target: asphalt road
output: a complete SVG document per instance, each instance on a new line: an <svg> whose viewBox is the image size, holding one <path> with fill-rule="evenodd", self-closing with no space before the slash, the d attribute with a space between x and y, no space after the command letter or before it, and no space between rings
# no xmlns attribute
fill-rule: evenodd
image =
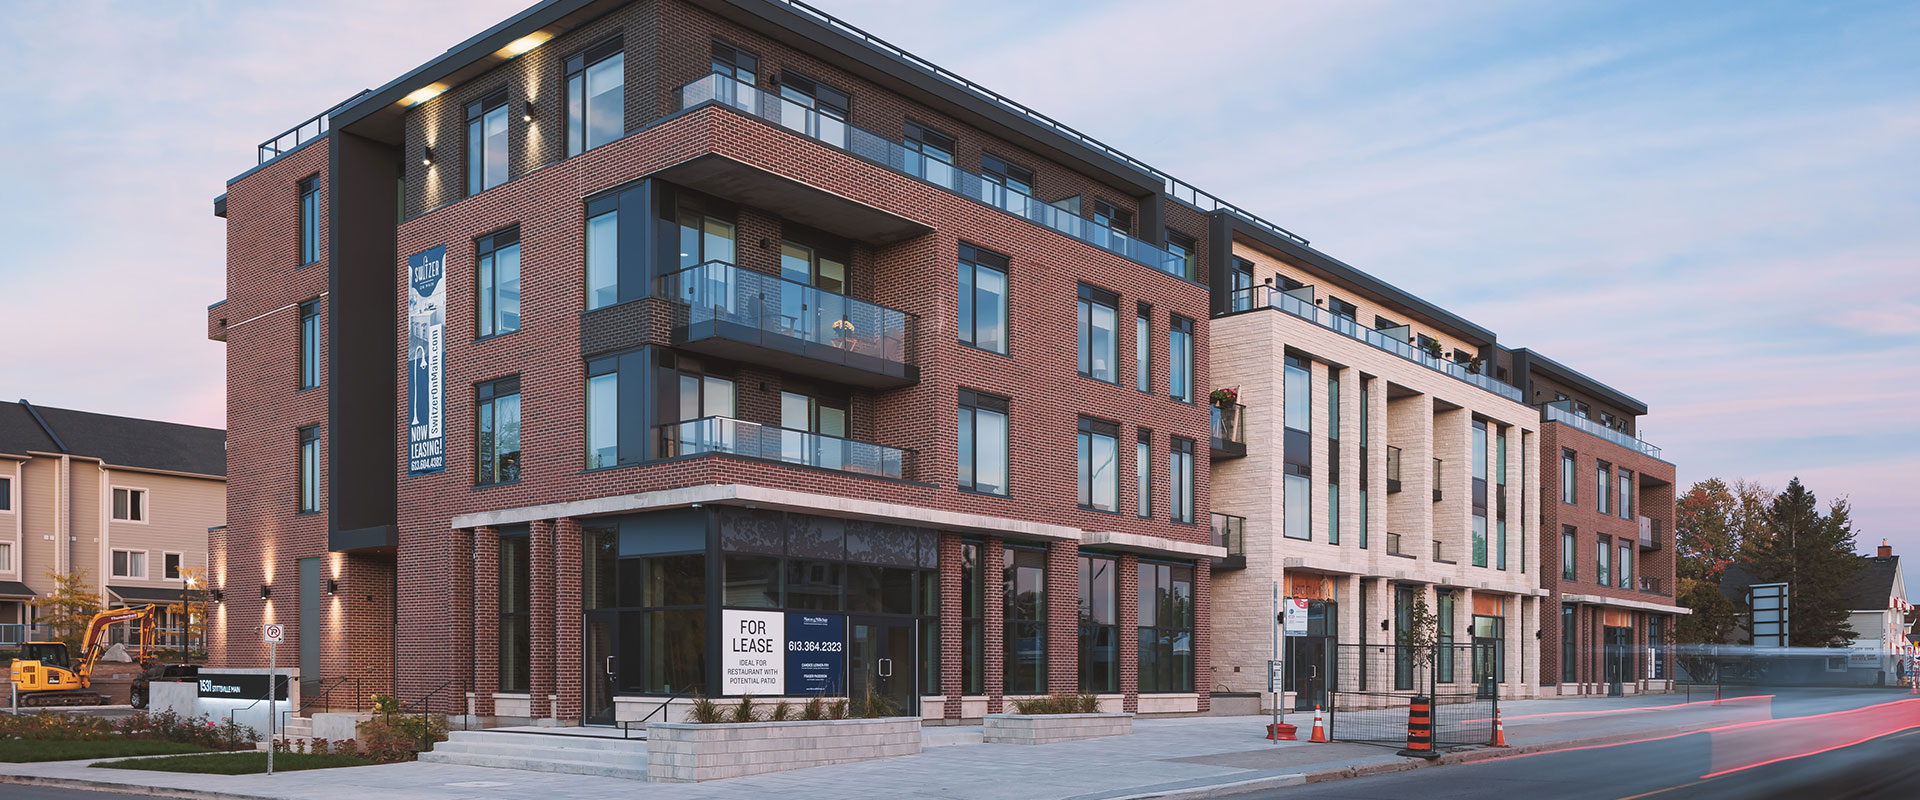
<svg viewBox="0 0 1920 800"><path fill-rule="evenodd" d="M1245 797L1262 799L1339 798L1351 800L1416 800L1558 798L1605 800L1677 800L1684 798L1823 798L1920 798L1920 730L1908 730L1847 747L1702 779L1714 770L1713 741L1707 733L1669 739L1425 769L1284 789Z"/></svg>

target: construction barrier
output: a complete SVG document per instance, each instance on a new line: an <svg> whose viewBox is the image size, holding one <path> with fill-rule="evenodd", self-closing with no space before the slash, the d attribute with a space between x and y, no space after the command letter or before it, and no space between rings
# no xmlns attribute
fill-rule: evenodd
<svg viewBox="0 0 1920 800"><path fill-rule="evenodd" d="M1399 755L1434 759L1439 755L1434 748L1431 698L1423 695L1412 698L1408 713L1406 746L1398 752Z"/></svg>

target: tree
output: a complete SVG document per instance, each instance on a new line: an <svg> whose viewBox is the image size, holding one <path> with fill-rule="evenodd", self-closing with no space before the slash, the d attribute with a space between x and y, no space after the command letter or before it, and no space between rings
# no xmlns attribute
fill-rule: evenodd
<svg viewBox="0 0 1920 800"><path fill-rule="evenodd" d="M1680 616L1673 632L1676 642L1692 644L1719 644L1727 641L1735 627L1741 607L1721 593L1720 584L1726 567L1737 560L1752 528L1753 508L1761 506L1756 486L1741 481L1731 486L1715 477L1695 483L1676 503L1675 545L1677 560L1676 602L1694 613Z"/></svg>
<svg viewBox="0 0 1920 800"><path fill-rule="evenodd" d="M38 610L35 615L37 621L47 626L53 638L66 644L71 652L79 650L88 625L94 616L103 608L100 595L93 590L85 570L78 570L69 573L47 572L47 577L54 582L54 589L47 597L34 599L32 603Z"/></svg>
<svg viewBox="0 0 1920 800"><path fill-rule="evenodd" d="M1825 647L1849 639L1844 587L1861 563L1854 551L1854 537L1850 522L1850 506L1844 498L1829 505L1828 513L1822 515L1816 496L1795 477L1768 507L1766 533L1756 541L1746 542L1747 560L1754 574L1762 580L1789 584L1788 644L1796 647Z"/></svg>

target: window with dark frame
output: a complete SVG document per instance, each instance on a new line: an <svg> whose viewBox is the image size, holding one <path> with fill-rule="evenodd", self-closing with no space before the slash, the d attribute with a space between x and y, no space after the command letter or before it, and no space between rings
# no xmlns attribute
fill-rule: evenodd
<svg viewBox="0 0 1920 800"><path fill-rule="evenodd" d="M319 258L319 202L318 175L313 175L298 182L299 246L299 264L303 266L315 263Z"/></svg>
<svg viewBox="0 0 1920 800"><path fill-rule="evenodd" d="M1563 604L1561 610L1561 658L1559 682L1568 683L1577 681L1575 648L1577 619L1575 606L1571 604Z"/></svg>
<svg viewBox="0 0 1920 800"><path fill-rule="evenodd" d="M757 56L726 43L715 40L712 44L712 72L734 79L742 84L753 86L757 84L758 66Z"/></svg>
<svg viewBox="0 0 1920 800"><path fill-rule="evenodd" d="M1613 513L1611 508L1612 494L1611 478L1612 474L1612 465L1605 461L1596 461L1596 509L1599 513L1609 515Z"/></svg>
<svg viewBox="0 0 1920 800"><path fill-rule="evenodd" d="M1174 399L1189 403L1194 401L1193 372L1193 321L1177 314L1169 314L1169 347L1169 395Z"/></svg>
<svg viewBox="0 0 1920 800"><path fill-rule="evenodd" d="M1252 309L1255 305L1254 264L1245 258L1233 257L1230 275L1230 288L1229 307L1231 311L1244 311Z"/></svg>
<svg viewBox="0 0 1920 800"><path fill-rule="evenodd" d="M147 518L147 490L134 488L116 487L113 491L113 500L112 517L113 521L144 522Z"/></svg>
<svg viewBox="0 0 1920 800"><path fill-rule="evenodd" d="M571 157L616 140L624 135L625 117L623 39L619 36L614 36L569 57L565 62L567 155Z"/></svg>
<svg viewBox="0 0 1920 800"><path fill-rule="evenodd" d="M182 554L178 553L164 553L163 558L163 579L174 580L181 580Z"/></svg>
<svg viewBox="0 0 1920 800"><path fill-rule="evenodd" d="M1138 433L1136 447L1136 493L1137 515L1143 518L1148 518L1152 516L1151 487L1152 460L1151 455L1151 432L1142 428Z"/></svg>
<svg viewBox="0 0 1920 800"><path fill-rule="evenodd" d="M1009 493L1008 466L1010 401L1005 398L962 389L959 394L958 428L959 432L958 483L961 489L1003 496Z"/></svg>
<svg viewBox="0 0 1920 800"><path fill-rule="evenodd" d="M1119 499L1118 443L1119 427L1116 423L1081 416L1078 422L1077 451L1078 503L1083 508L1104 511L1117 511Z"/></svg>
<svg viewBox="0 0 1920 800"><path fill-rule="evenodd" d="M1328 300L1328 309L1333 315L1351 320L1357 319L1358 307L1353 303L1330 296Z"/></svg>
<svg viewBox="0 0 1920 800"><path fill-rule="evenodd" d="M1003 691L1007 694L1041 694L1047 691L1047 618L1046 573L1047 551L1040 548L1008 545L1003 550L1003 586L1004 608L1003 645Z"/></svg>
<svg viewBox="0 0 1920 800"><path fill-rule="evenodd" d="M298 480L298 513L311 513L319 510L319 463L318 426L306 426L298 429L299 469Z"/></svg>
<svg viewBox="0 0 1920 800"><path fill-rule="evenodd" d="M510 118L507 89L501 88L467 106L467 136L466 140L467 170L467 194L471 196L504 183L509 179L511 146L510 141Z"/></svg>
<svg viewBox="0 0 1920 800"><path fill-rule="evenodd" d="M1196 271L1196 256L1197 246L1194 238L1178 231L1167 229L1165 233L1168 252L1181 260L1182 266L1182 276L1190 280L1197 280Z"/></svg>
<svg viewBox="0 0 1920 800"><path fill-rule="evenodd" d="M958 271L958 328L960 341L977 348L1006 355L1009 347L1008 260L1006 256L962 243L959 248Z"/></svg>
<svg viewBox="0 0 1920 800"><path fill-rule="evenodd" d="M976 540L963 540L961 545L962 567L961 615L962 623L962 693L972 695L984 695L984 592L984 572L982 560L982 543Z"/></svg>
<svg viewBox="0 0 1920 800"><path fill-rule="evenodd" d="M1577 504L1576 483L1576 453L1572 450L1563 448L1561 456L1561 467L1560 472L1562 503L1572 505Z"/></svg>
<svg viewBox="0 0 1920 800"><path fill-rule="evenodd" d="M1109 383L1118 383L1118 294L1085 284L1078 286L1077 312L1078 328L1078 373L1083 376Z"/></svg>
<svg viewBox="0 0 1920 800"><path fill-rule="evenodd" d="M1136 389L1141 392L1151 392L1151 346L1151 306L1145 303L1139 303L1137 307L1135 336L1136 380Z"/></svg>
<svg viewBox="0 0 1920 800"><path fill-rule="evenodd" d="M593 310L620 303L619 258L619 193L591 199L586 205L585 258L585 281L586 309Z"/></svg>
<svg viewBox="0 0 1920 800"><path fill-rule="evenodd" d="M1610 586L1612 582L1612 574L1610 566L1612 537L1600 534L1597 539L1596 556L1596 582L1602 586Z"/></svg>
<svg viewBox="0 0 1920 800"><path fill-rule="evenodd" d="M1037 202L1032 199L1035 183L1035 174L1032 170L989 153L982 153L981 160L984 200L988 203L1022 215L1026 214L1030 203Z"/></svg>
<svg viewBox="0 0 1920 800"><path fill-rule="evenodd" d="M1093 219L1096 224L1122 234L1130 234L1133 227L1133 212L1097 198L1093 202Z"/></svg>
<svg viewBox="0 0 1920 800"><path fill-rule="evenodd" d="M1192 565L1155 562L1142 559L1136 564L1136 575L1138 691L1143 694L1191 692L1194 684L1193 649L1194 612L1193 603L1193 569Z"/></svg>
<svg viewBox="0 0 1920 800"><path fill-rule="evenodd" d="M1563 525L1561 547L1561 557L1562 561L1561 578L1566 581L1573 581L1577 579L1577 532L1575 527L1570 525Z"/></svg>
<svg viewBox="0 0 1920 800"><path fill-rule="evenodd" d="M493 485L517 482L520 476L521 440L520 379L514 376L480 384L476 388L476 485Z"/></svg>
<svg viewBox="0 0 1920 800"><path fill-rule="evenodd" d="M1120 691L1117 619L1117 558L1083 553L1079 557L1078 636L1080 692L1091 694L1113 693Z"/></svg>
<svg viewBox="0 0 1920 800"><path fill-rule="evenodd" d="M299 305L300 347L300 357L298 390L314 388L318 384L320 368L319 300L310 300Z"/></svg>
<svg viewBox="0 0 1920 800"><path fill-rule="evenodd" d="M1621 469L1618 475L1618 493L1617 510L1620 518L1630 520L1634 518L1634 474L1631 470Z"/></svg>
<svg viewBox="0 0 1920 800"><path fill-rule="evenodd" d="M498 533L497 574L498 598L498 691L505 693L524 693L529 691L531 654L530 617L530 535L526 528L506 528Z"/></svg>
<svg viewBox="0 0 1920 800"><path fill-rule="evenodd" d="M481 237L475 241L478 336L483 337L501 335L518 330L520 326L521 281L521 247L518 225Z"/></svg>
<svg viewBox="0 0 1920 800"><path fill-rule="evenodd" d="M957 174L953 164L957 143L953 137L940 131L910 120L905 123L904 146L905 172L940 186L950 188L956 185Z"/></svg>
<svg viewBox="0 0 1920 800"><path fill-rule="evenodd" d="M1194 440L1177 436L1169 436L1170 519L1175 522L1190 524L1194 522Z"/></svg>
<svg viewBox="0 0 1920 800"><path fill-rule="evenodd" d="M620 450L619 369L621 356L609 356L589 361L587 365L587 387L585 405L586 427L586 469L596 469L616 466L622 463ZM637 453L628 457L637 461Z"/></svg>
<svg viewBox="0 0 1920 800"><path fill-rule="evenodd" d="M0 476L0 511L11 511L12 507L11 503L12 499L12 478L9 476Z"/></svg>

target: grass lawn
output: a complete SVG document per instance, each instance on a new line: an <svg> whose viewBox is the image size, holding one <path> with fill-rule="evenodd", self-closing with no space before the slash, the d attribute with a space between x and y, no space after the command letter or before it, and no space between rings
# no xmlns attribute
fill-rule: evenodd
<svg viewBox="0 0 1920 800"><path fill-rule="evenodd" d="M259 751L211 753L95 763L91 767L188 773L234 775L262 773L266 771L266 753ZM275 772L372 765L376 762L350 755L283 753L275 754L274 764Z"/></svg>
<svg viewBox="0 0 1920 800"><path fill-rule="evenodd" d="M209 752L208 748L190 744L153 740L64 741L23 739L19 740L0 740L0 762L38 762L157 755L204 753Z"/></svg>

